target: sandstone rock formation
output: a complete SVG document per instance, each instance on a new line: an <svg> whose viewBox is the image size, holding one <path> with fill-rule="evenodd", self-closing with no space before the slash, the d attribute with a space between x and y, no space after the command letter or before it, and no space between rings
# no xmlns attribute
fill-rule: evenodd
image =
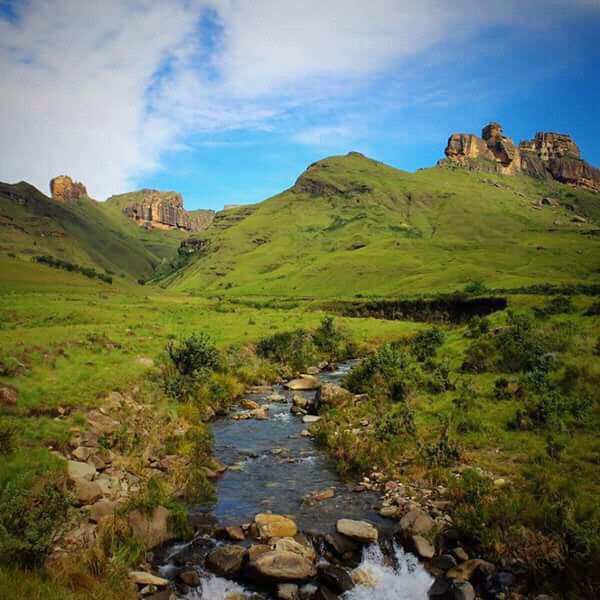
<svg viewBox="0 0 600 600"><path fill-rule="evenodd" d="M483 128L481 137L471 134L455 133L450 136L445 151L447 162L458 164L471 168L492 170L507 175L525 174L540 179L553 179L563 183L586 188L600 193L600 170L581 159L579 148L569 135L549 132L538 132L532 140L522 141L517 147L511 139L503 135L502 127L497 123L491 123Z"/></svg>
<svg viewBox="0 0 600 600"><path fill-rule="evenodd" d="M55 201L67 204L73 203L82 198L88 195L85 186L80 182L75 182L68 176L62 175L51 179L50 186L51 196Z"/></svg>
<svg viewBox="0 0 600 600"><path fill-rule="evenodd" d="M141 199L128 205L123 210L125 215L147 228L170 229L178 229L188 231L199 231L206 228L212 221L214 217L214 211L208 210L201 210L190 212L184 210L182 194L175 192L162 192L155 190L145 189L140 191Z"/></svg>

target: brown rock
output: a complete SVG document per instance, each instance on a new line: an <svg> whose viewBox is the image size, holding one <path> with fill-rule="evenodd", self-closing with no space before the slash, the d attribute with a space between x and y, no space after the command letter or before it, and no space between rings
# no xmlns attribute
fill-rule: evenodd
<svg viewBox="0 0 600 600"><path fill-rule="evenodd" d="M95 477L96 473L95 467L87 463L76 461L69 460L67 463L67 475L69 479L73 481L75 480L84 479L90 481Z"/></svg>
<svg viewBox="0 0 600 600"><path fill-rule="evenodd" d="M271 551L271 547L267 545L263 544L252 544L248 550L248 555L250 562L252 562L261 555Z"/></svg>
<svg viewBox="0 0 600 600"><path fill-rule="evenodd" d="M200 577L198 573L195 569L185 569L177 574L178 579L182 581L185 584L191 587L197 587L201 585L201 581Z"/></svg>
<svg viewBox="0 0 600 600"><path fill-rule="evenodd" d="M169 523L170 511L162 506L156 507L151 515L146 514L138 510L131 512L128 517L128 521L134 533L143 543L146 549L151 549L159 545L176 537Z"/></svg>
<svg viewBox="0 0 600 600"><path fill-rule="evenodd" d="M101 487L97 482L88 480L81 478L72 478L72 482L74 486L73 490L75 497L79 504L84 505L89 505L94 503L104 495Z"/></svg>
<svg viewBox="0 0 600 600"><path fill-rule="evenodd" d="M337 532L359 542L366 543L375 543L378 539L378 530L371 524L367 522L348 519L339 519L336 525Z"/></svg>
<svg viewBox="0 0 600 600"><path fill-rule="evenodd" d="M447 576L451 578L465 581L469 581L473 576L476 571L480 570L486 573L492 573L496 570L494 565L481 559L472 559L464 562L457 567L448 571Z"/></svg>
<svg viewBox="0 0 600 600"><path fill-rule="evenodd" d="M411 510L401 518L399 525L401 529L410 533L419 535L429 533L433 527L434 523L430 516L421 510L417 508Z"/></svg>
<svg viewBox="0 0 600 600"><path fill-rule="evenodd" d="M317 411L319 411L324 407L329 408L342 406L352 401L354 397L353 394L344 388L338 385L330 383L327 383L322 385L317 394L315 400L315 406Z"/></svg>
<svg viewBox="0 0 600 600"><path fill-rule="evenodd" d="M305 391L318 389L320 386L320 382L318 378L314 376L308 375L303 375L302 377L292 380L286 383L285 387L293 391Z"/></svg>
<svg viewBox="0 0 600 600"><path fill-rule="evenodd" d="M80 182L75 182L68 176L63 175L53 178L50 182L50 189L53 200L63 203L68 204L76 202L80 199L87 196L87 191L84 185Z"/></svg>
<svg viewBox="0 0 600 600"><path fill-rule="evenodd" d="M247 552L244 547L236 545L225 545L214 550L207 556L206 565L211 571L220 576L225 577L230 577L238 573L241 569Z"/></svg>
<svg viewBox="0 0 600 600"><path fill-rule="evenodd" d="M286 537L292 537L296 535L297 531L297 527L295 522L289 518L281 515L266 513L256 514L255 521L258 531L258 536L262 539L266 539Z"/></svg>
<svg viewBox="0 0 600 600"><path fill-rule="evenodd" d="M245 398L241 400L240 404L243 408L251 410L259 409L260 405L256 402L250 399Z"/></svg>
<svg viewBox="0 0 600 600"><path fill-rule="evenodd" d="M435 554L435 549L431 543L425 538L421 536L417 535L413 535L412 538L413 546L417 555L424 559L431 559Z"/></svg>
<svg viewBox="0 0 600 600"><path fill-rule="evenodd" d="M230 527L225 527L224 530L226 534L231 540L236 541L242 541L245 539L245 535L241 527L237 526L232 526Z"/></svg>
<svg viewBox="0 0 600 600"><path fill-rule="evenodd" d="M110 434L119 430L121 426L121 423L102 413L99 411L95 410L90 412L87 419L90 426L96 433L103 434Z"/></svg>
<svg viewBox="0 0 600 600"><path fill-rule="evenodd" d="M317 558L316 552L310 543L301 543L292 538L286 537L276 541L275 549L279 551L292 552L299 554L311 562L315 562Z"/></svg>
<svg viewBox="0 0 600 600"><path fill-rule="evenodd" d="M294 552L275 550L262 554L251 563L251 568L261 576L271 580L280 581L302 581L316 576L316 570L312 562L308 560L304 557Z"/></svg>
<svg viewBox="0 0 600 600"><path fill-rule="evenodd" d="M175 192L164 192L148 189L144 189L136 193L138 200L127 205L123 210L125 215L139 224L147 228L168 229L178 229L188 231L199 231L205 229L213 221L215 214L212 210L199 210L191 212L184 210L182 194ZM181 246L191 254L198 250L191 244L185 244Z"/></svg>
<svg viewBox="0 0 600 600"><path fill-rule="evenodd" d="M114 514L120 503L101 499L90 507L89 517L92 522L98 523L106 519L111 518Z"/></svg>
<svg viewBox="0 0 600 600"><path fill-rule="evenodd" d="M156 576L144 571L131 571L128 576L138 585L142 586L151 585L149 586L164 587L170 583L166 579Z"/></svg>

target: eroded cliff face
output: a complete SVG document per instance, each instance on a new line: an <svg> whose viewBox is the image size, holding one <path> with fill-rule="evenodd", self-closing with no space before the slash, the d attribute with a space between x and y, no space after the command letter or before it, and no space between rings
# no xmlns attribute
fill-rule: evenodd
<svg viewBox="0 0 600 600"><path fill-rule="evenodd" d="M199 231L206 228L212 221L214 217L214 211L206 210L199 210L192 213L185 211L183 204L183 199L180 193L174 192L162 192L155 190L146 189L141 191L142 196L141 200L130 204L123 209L124 214L137 222L142 226L149 228L168 229L178 229L188 231Z"/></svg>
<svg viewBox="0 0 600 600"><path fill-rule="evenodd" d="M600 192L600 170L581 159L579 148L569 135L550 132L538 132L532 140L522 141L517 147L510 138L504 135L500 123L489 123L482 131L481 137L471 134L455 133L450 136L445 151L448 162L458 164L472 168L488 168L507 175L523 174L537 178L551 178L564 183Z"/></svg>
<svg viewBox="0 0 600 600"><path fill-rule="evenodd" d="M80 182L74 182L69 176L61 175L50 180L50 188L52 199L58 202L68 204L73 203L82 198L88 195L85 186Z"/></svg>

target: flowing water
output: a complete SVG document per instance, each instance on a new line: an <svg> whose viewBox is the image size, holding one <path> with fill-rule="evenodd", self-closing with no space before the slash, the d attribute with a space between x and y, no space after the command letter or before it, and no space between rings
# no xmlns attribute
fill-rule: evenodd
<svg viewBox="0 0 600 600"><path fill-rule="evenodd" d="M333 531L339 517L370 521L383 530L390 527L390 521L381 518L377 512L378 496L370 492L356 493L354 484L345 482L335 473L334 466L324 452L309 438L300 435L307 427L302 418L291 413L292 393L277 385L273 391L246 396L262 405L268 406L270 419L266 420L233 420L231 416L218 419L212 424L215 441L214 453L219 460L229 467L218 482L217 489L218 502L211 509L221 525L237 525L250 522L257 513L270 511L293 517L301 530L315 530L325 533ZM376 588L358 587L344 597L350 600L418 600L426 598L431 579L413 556L394 548L394 566L390 566L376 545L365 550L361 566L371 574L377 583ZM243 590L238 584L204 573L198 564L203 580L202 588L180 596L188 599L223 600L228 593ZM173 574L178 555L194 556L194 543L174 546L160 570L165 575ZM335 371L320 374L321 382L339 383L352 366L351 362L340 364ZM320 502L310 503L304 501L306 494L334 487L335 497ZM284 401L275 401L269 397L274 393L285 397ZM316 392L312 392L297 392L311 399Z"/></svg>

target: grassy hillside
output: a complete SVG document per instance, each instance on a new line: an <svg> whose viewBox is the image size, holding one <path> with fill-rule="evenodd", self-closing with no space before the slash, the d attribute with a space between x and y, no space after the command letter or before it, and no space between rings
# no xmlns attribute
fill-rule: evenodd
<svg viewBox="0 0 600 600"><path fill-rule="evenodd" d="M600 210L600 197L555 183L537 181L527 177L509 177L436 167L412 173L403 172L355 153L318 161L303 174L293 188L255 206L236 208L219 215L210 229L195 236L206 241L206 247L183 268L162 281L173 289L236 296L270 295L347 298L357 295L390 296L457 289L473 280L481 280L491 287L515 287L541 282L599 282L600 240L590 218L597 218ZM560 199L561 207L534 208L533 204L548 196ZM588 223L573 223L574 214L588 214Z"/></svg>
<svg viewBox="0 0 600 600"><path fill-rule="evenodd" d="M22 182L16 185L0 184L0 252L14 254L26 259L34 256L47 254L86 267L91 267L120 276L147 278L162 261L172 257L185 234L173 231L145 231L130 221L114 207L85 198L72 205L64 205L53 201L29 184Z"/></svg>

